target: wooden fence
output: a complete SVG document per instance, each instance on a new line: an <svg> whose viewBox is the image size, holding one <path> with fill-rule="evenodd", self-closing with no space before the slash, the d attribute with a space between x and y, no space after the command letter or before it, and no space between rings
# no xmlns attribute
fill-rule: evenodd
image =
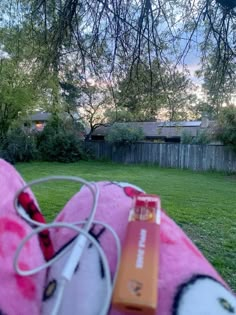
<svg viewBox="0 0 236 315"><path fill-rule="evenodd" d="M231 172L236 172L236 154L231 149L224 146L214 145L201 145L179 144L163 144L147 142L142 142L127 146L119 146L121 147L112 146L105 142L101 141L91 141L85 143L86 147L92 151L96 159L107 159L115 162L126 163L139 163L156 164L161 167L165 167L187 169L202 171L213 170Z"/></svg>

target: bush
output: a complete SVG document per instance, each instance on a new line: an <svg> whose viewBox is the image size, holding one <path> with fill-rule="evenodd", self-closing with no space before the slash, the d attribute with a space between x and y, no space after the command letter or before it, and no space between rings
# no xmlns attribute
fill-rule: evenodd
<svg viewBox="0 0 236 315"><path fill-rule="evenodd" d="M194 137L188 132L187 131L183 131L181 138L181 143L184 144L207 144L211 142L211 136L207 130L202 130L204 131L199 131L196 137Z"/></svg>
<svg viewBox="0 0 236 315"><path fill-rule="evenodd" d="M193 139L192 143L195 144L209 144L211 141L211 137L208 131L205 130L203 131L198 132L197 136Z"/></svg>
<svg viewBox="0 0 236 315"><path fill-rule="evenodd" d="M231 146L234 151L236 152L236 107L232 106L231 106L224 108L221 112L218 119L217 126L215 133L216 135L216 139L221 141L224 143L223 144Z"/></svg>
<svg viewBox="0 0 236 315"><path fill-rule="evenodd" d="M43 160L49 161L70 162L74 162L80 159L85 159L87 156L83 149L82 142L77 133L73 129L72 127L68 128L65 127L63 120L57 117L53 117L47 124L43 131L38 134L38 149Z"/></svg>
<svg viewBox="0 0 236 315"><path fill-rule="evenodd" d="M36 158L37 156L37 152L35 138L34 134L32 134L26 131L19 127L16 128L11 130L10 130L3 141L1 147L1 151L0 156L11 163L22 162L27 162L32 160Z"/></svg>
<svg viewBox="0 0 236 315"><path fill-rule="evenodd" d="M109 133L105 138L105 140L112 144L122 145L131 144L144 139L144 134L142 129L140 128L129 127L128 125L119 125L115 124L110 128Z"/></svg>
<svg viewBox="0 0 236 315"><path fill-rule="evenodd" d="M0 149L0 158L3 159L8 162L12 164L15 164L16 163L15 159L11 156L10 155L8 151L3 149Z"/></svg>
<svg viewBox="0 0 236 315"><path fill-rule="evenodd" d="M184 144L191 144L192 142L193 137L192 136L189 132L185 131L183 131L181 137L181 143Z"/></svg>

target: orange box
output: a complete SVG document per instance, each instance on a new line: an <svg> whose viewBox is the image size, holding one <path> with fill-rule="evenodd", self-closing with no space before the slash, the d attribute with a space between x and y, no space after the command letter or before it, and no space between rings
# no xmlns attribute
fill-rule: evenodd
<svg viewBox="0 0 236 315"><path fill-rule="evenodd" d="M158 283L157 283L159 267L160 225L160 200L158 196L142 194L136 197L134 208L131 210L124 245L123 245L121 261L119 268L118 275L113 294L112 303L113 307L122 312L126 313L151 315L155 314L157 307L157 303Z"/></svg>

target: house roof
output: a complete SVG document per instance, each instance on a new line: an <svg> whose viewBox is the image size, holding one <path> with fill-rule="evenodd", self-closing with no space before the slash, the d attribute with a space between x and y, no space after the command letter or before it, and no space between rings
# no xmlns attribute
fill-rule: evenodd
<svg viewBox="0 0 236 315"><path fill-rule="evenodd" d="M121 123L117 123L117 125L123 125L127 126L127 125L132 128L142 128L143 131L146 137L180 137L184 131L192 135L192 136L196 136L198 131L201 127L202 121L181 121L177 122L133 122ZM93 132L93 135L100 136L105 136L109 131L110 127L106 127L102 126L98 128Z"/></svg>
<svg viewBox="0 0 236 315"><path fill-rule="evenodd" d="M44 112L41 112L34 114L30 116L30 120L33 121L48 121L50 119L51 115L51 113Z"/></svg>
<svg viewBox="0 0 236 315"><path fill-rule="evenodd" d="M202 122L200 121L183 121L171 122L165 121L167 122L159 122L155 123L157 127L200 127Z"/></svg>

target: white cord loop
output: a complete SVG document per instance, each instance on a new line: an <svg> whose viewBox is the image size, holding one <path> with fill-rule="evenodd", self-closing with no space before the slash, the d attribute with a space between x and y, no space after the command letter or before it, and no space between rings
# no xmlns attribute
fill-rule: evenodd
<svg viewBox="0 0 236 315"><path fill-rule="evenodd" d="M22 276L31 276L51 266L72 248L71 253L63 269L58 283L60 283L57 298L52 315L57 315L59 311L61 303L63 299L64 290L66 285L71 279L78 263L86 246L88 240L93 244L98 251L104 268L107 291L107 295L102 309L99 315L107 315L110 305L113 288L116 278L121 255L121 248L120 241L115 231L110 226L103 222L94 220L98 204L99 193L99 189L95 183L91 183L79 177L65 176L52 176L29 182L16 193L14 201L14 205L18 214L28 222L36 227L32 232L23 239L16 251L13 263L14 268L17 273ZM18 199L21 193L26 189L34 185L45 182L51 181L52 180L67 180L84 184L88 187L93 196L93 202L90 214L87 220L72 223L66 222L52 222L48 224L45 224L37 222L28 217L19 204ZM31 270L23 270L19 268L18 261L21 251L30 238L46 229L50 229L51 228L68 228L78 233L77 238L68 246L56 256L44 264ZM103 226L111 232L115 240L117 249L117 266L112 285L111 275L109 265L104 251L100 245L89 233L89 231L93 224L98 224ZM83 225L82 227L78 227L78 225Z"/></svg>

